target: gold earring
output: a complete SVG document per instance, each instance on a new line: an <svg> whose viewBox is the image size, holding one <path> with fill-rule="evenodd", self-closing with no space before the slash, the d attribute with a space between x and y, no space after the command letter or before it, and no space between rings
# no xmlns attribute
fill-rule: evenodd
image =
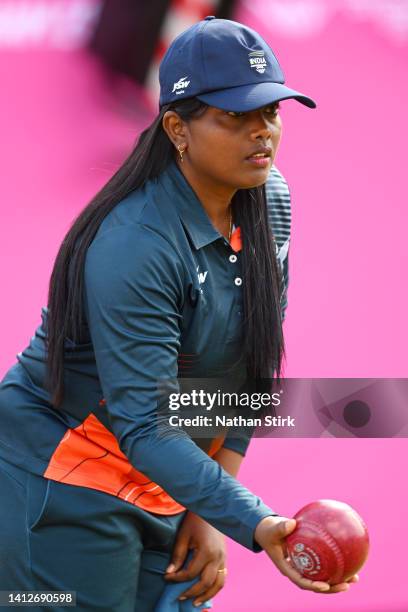
<svg viewBox="0 0 408 612"><path fill-rule="evenodd" d="M179 146L177 148L179 153L180 159L181 164L183 161L183 155L185 151L185 148L182 147L182 145L177 145Z"/></svg>

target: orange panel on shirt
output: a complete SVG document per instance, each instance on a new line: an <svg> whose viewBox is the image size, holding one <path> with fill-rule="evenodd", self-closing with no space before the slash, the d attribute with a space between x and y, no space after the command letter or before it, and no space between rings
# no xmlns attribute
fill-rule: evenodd
<svg viewBox="0 0 408 612"><path fill-rule="evenodd" d="M172 515L182 512L185 508L168 495L160 486L153 482L133 467L127 458L121 451L114 435L91 413L82 424L74 429L69 429L54 452L44 474L46 478L69 484L96 489L121 498L147 511L165 515ZM232 249L236 252L242 250L241 228L237 227L232 233L230 243ZM222 446L225 436L223 435L212 440L208 453L211 458Z"/></svg>
<svg viewBox="0 0 408 612"><path fill-rule="evenodd" d="M181 513L185 508L168 495L160 486L153 482L133 467L127 458L121 451L114 435L91 413L82 424L74 429L69 429L58 445L51 458L47 468L43 475L49 479L73 485L82 486L102 491L118 497L147 511L165 515L171 515ZM224 435L213 440L208 453L212 457L222 445L224 440Z"/></svg>

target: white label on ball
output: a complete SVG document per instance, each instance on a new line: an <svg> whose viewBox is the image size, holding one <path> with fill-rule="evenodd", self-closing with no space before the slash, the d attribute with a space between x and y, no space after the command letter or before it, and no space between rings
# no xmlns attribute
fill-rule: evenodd
<svg viewBox="0 0 408 612"><path fill-rule="evenodd" d="M316 575L321 569L321 563L320 558L316 552L310 547L303 544L299 542L294 545L294 550L295 552L291 554L292 561L301 574Z"/></svg>

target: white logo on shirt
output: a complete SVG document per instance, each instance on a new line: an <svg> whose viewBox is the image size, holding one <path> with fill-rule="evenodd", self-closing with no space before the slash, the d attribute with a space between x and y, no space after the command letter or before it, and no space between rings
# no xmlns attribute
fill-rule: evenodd
<svg viewBox="0 0 408 612"><path fill-rule="evenodd" d="M290 241L288 238L279 249L278 245L275 243L276 256L281 266L283 266L284 262L288 255L289 245L290 245Z"/></svg>
<svg viewBox="0 0 408 612"><path fill-rule="evenodd" d="M199 267L198 265L196 269L199 282L200 285L204 283L205 282L208 271L200 272L199 271Z"/></svg>
<svg viewBox="0 0 408 612"><path fill-rule="evenodd" d="M189 85L191 81L188 81L184 80L188 78L187 76L181 78L176 82L173 84L173 88L172 93L176 92L176 95L183 94L185 90Z"/></svg>
<svg viewBox="0 0 408 612"><path fill-rule="evenodd" d="M254 51L248 54L249 59L250 67L255 69L258 73L263 74L267 67L267 63L265 57L265 51Z"/></svg>

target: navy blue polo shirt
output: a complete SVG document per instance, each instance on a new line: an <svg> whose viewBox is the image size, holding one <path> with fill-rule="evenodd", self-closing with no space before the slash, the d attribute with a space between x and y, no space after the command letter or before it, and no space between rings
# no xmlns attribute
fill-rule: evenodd
<svg viewBox="0 0 408 612"><path fill-rule="evenodd" d="M87 252L84 273L84 306L86 317L81 345L66 339L64 368L65 384L64 401L58 410L54 409L44 388L47 310L43 308L43 321L26 349L18 355L18 363L9 370L0 386L0 456L31 471L46 475L50 460L69 430L77 429L92 413L116 439L121 452L137 470L159 486L181 505L194 512L236 541L253 550L260 550L253 539L254 529L261 519L275 512L228 474L184 432L167 436L158 433L155 423L158 381L180 377L201 378L232 376L243 380L246 374L242 351L242 274L240 256L214 227L197 197L176 166L172 164L160 177L127 196L105 218ZM244 454L250 438L233 431L226 436L223 446Z"/></svg>

